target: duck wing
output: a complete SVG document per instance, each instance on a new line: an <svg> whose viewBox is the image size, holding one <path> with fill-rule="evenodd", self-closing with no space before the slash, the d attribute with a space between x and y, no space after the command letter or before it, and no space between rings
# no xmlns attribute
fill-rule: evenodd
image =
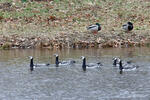
<svg viewBox="0 0 150 100"><path fill-rule="evenodd" d="M123 69L126 71L130 71L135 70L140 67L138 66L133 64L129 64L127 63L123 65Z"/></svg>
<svg viewBox="0 0 150 100"><path fill-rule="evenodd" d="M77 62L73 60L69 60L67 61L63 61L58 64L60 65L70 65L75 63Z"/></svg>
<svg viewBox="0 0 150 100"><path fill-rule="evenodd" d="M123 29L127 31L128 29L128 25L126 24L125 23L122 27Z"/></svg>
<svg viewBox="0 0 150 100"><path fill-rule="evenodd" d="M86 64L87 68L96 68L100 67L100 65L96 63L89 63L87 66Z"/></svg>
<svg viewBox="0 0 150 100"><path fill-rule="evenodd" d="M49 63L45 64L46 63L39 63L41 64L36 64L33 66L38 67L49 66L50 64Z"/></svg>
<svg viewBox="0 0 150 100"><path fill-rule="evenodd" d="M91 25L87 27L87 30L94 30L92 31L96 30L94 31L98 30L98 26L96 25Z"/></svg>

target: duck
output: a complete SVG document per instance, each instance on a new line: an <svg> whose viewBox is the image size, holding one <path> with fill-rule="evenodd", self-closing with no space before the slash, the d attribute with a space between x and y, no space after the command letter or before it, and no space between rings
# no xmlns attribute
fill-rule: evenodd
<svg viewBox="0 0 150 100"><path fill-rule="evenodd" d="M124 70L136 70L134 69L139 68L139 66L134 64L131 60L127 61L124 61L119 58L115 57L114 59L113 57L113 66L116 67L120 67L120 62L122 65Z"/></svg>
<svg viewBox="0 0 150 100"><path fill-rule="evenodd" d="M30 56L30 71L32 72L36 66L37 67L47 66L51 65L49 63L45 64L46 63L40 64L34 64L33 59L33 58L34 57Z"/></svg>
<svg viewBox="0 0 150 100"><path fill-rule="evenodd" d="M131 22L127 22L126 24L122 25L122 27L125 31L129 32L129 31L133 30L133 23Z"/></svg>
<svg viewBox="0 0 150 100"><path fill-rule="evenodd" d="M128 63L129 62L124 62L124 64L122 60L119 61L119 67L120 73L121 75L123 71L129 71L136 70L136 69L140 67L137 65L135 65L130 62Z"/></svg>
<svg viewBox="0 0 150 100"><path fill-rule="evenodd" d="M82 63L82 67L83 71L86 71L87 68L100 68L102 66L101 62L95 63L91 63L87 65L86 62L86 58L83 56L81 56L81 58L83 62Z"/></svg>
<svg viewBox="0 0 150 100"><path fill-rule="evenodd" d="M114 57L113 60L113 66L115 67L119 67L119 63L121 59L116 57ZM129 60L127 61L123 61L124 64L133 64L132 61L133 60Z"/></svg>
<svg viewBox="0 0 150 100"><path fill-rule="evenodd" d="M102 30L101 29L101 25L98 23L94 24L96 25L89 25L87 28L87 30L90 30L94 35L98 33L98 31Z"/></svg>
<svg viewBox="0 0 150 100"><path fill-rule="evenodd" d="M54 54L55 58L56 56L55 63L55 64L57 68L60 64L60 67L62 65L63 66L68 65L72 65L76 63L76 61L74 60L61 61L59 61L59 55L58 54Z"/></svg>

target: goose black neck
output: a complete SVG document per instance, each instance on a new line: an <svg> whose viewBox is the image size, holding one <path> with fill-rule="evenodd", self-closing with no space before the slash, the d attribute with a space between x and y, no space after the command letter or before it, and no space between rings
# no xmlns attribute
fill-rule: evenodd
<svg viewBox="0 0 150 100"><path fill-rule="evenodd" d="M119 64L120 74L122 74L123 66L122 65L122 61L120 61Z"/></svg>
<svg viewBox="0 0 150 100"><path fill-rule="evenodd" d="M33 65L34 67L33 61L33 57L30 61L30 71L33 71Z"/></svg>
<svg viewBox="0 0 150 100"><path fill-rule="evenodd" d="M59 56L56 56L56 60L55 63L57 67L59 64Z"/></svg>
<svg viewBox="0 0 150 100"><path fill-rule="evenodd" d="M113 63L114 66L118 65L117 64L117 59L115 59Z"/></svg>
<svg viewBox="0 0 150 100"><path fill-rule="evenodd" d="M83 61L82 67L83 71L86 71L86 58L84 58Z"/></svg>

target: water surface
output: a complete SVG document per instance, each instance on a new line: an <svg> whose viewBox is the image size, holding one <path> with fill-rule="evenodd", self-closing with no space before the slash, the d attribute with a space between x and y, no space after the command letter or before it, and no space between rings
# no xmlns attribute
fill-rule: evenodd
<svg viewBox="0 0 150 100"><path fill-rule="evenodd" d="M70 49L60 50L37 50L33 49L21 50L0 50L0 99L9 100L121 100L149 100L150 98L150 62L149 64L150 58L150 48L119 48L115 49L110 48L106 49L88 49L74 50ZM49 67L36 68L31 75L29 68L29 56L33 56L36 63L54 63L55 59L56 58L52 55L56 53L60 54L60 60L74 59L78 62L73 66L68 66L56 68L52 65ZM132 60L136 64L140 66L140 68L134 71L125 72L120 76L118 69L112 66L112 57L119 57L125 60ZM104 66L99 69L97 68L93 69L89 69L85 72L82 71L81 66L82 62L80 58L82 56L87 57L87 63L101 61Z"/></svg>

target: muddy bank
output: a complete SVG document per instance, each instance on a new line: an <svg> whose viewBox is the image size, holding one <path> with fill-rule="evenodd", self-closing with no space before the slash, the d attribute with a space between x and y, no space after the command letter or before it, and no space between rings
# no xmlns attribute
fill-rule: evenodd
<svg viewBox="0 0 150 100"><path fill-rule="evenodd" d="M58 34L54 37L53 38L49 36L37 36L39 35L33 36L23 36L14 34L12 35L7 36L3 35L0 35L0 48L3 49L21 48L25 49L26 48L47 48L51 49L55 48L59 49L64 48L98 48L115 47L113 48L122 47L127 47L146 46L150 46L150 33L149 31L145 31L135 32L134 31L129 33L121 32L123 33L109 32L104 32L106 33L99 32L99 34L95 35L92 34L88 32L83 33L73 32L75 33L70 33Z"/></svg>

